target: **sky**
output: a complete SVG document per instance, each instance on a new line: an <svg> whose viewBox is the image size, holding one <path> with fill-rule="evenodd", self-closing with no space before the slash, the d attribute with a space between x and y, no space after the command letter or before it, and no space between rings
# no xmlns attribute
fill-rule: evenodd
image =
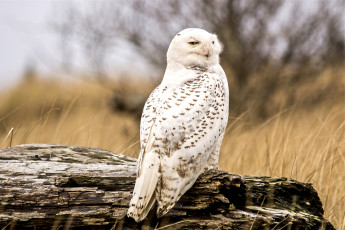
<svg viewBox="0 0 345 230"><path fill-rule="evenodd" d="M51 25L59 15L60 9L74 3L84 5L92 1L76 0L0 0L0 88L0 92L20 81L23 73L28 66L34 66L40 76L55 76L61 78L70 76L60 71L58 65L61 64L61 52L59 48L60 37L52 30ZM119 72L119 67L128 65L128 58L123 57L130 56L133 62L133 55L124 54L116 56L112 61L116 67ZM85 68L85 62L75 55L73 59L78 59L80 63L76 63L77 67ZM138 61L138 68L147 71L139 59Z"/></svg>
<svg viewBox="0 0 345 230"><path fill-rule="evenodd" d="M48 21L53 9L53 4L57 0L33 0L29 1L21 0L0 0L0 57L0 91L20 80L20 78L27 65L35 65L41 71L49 71L49 68L45 62L46 59L41 57L53 50L56 37L47 27L47 21Z"/></svg>
<svg viewBox="0 0 345 230"><path fill-rule="evenodd" d="M59 11L61 6L71 4L71 2L83 4L91 1L78 0L0 0L0 88L0 92L4 89L14 84L20 80L27 66L33 65L41 75L51 76L54 75L60 77L60 74L54 66L60 62L56 59L59 57L59 38L49 25L58 14L54 14ZM122 57L130 56L132 63L141 63L142 61L133 61L133 55L119 54L115 59L111 61L112 65L117 67L126 66L129 61ZM305 1L304 7L307 9L313 9L311 1ZM282 18L285 18L288 11L284 11L281 15ZM82 58L73 58L79 60ZM145 69L143 66L139 68ZM128 52L131 53L130 48Z"/></svg>

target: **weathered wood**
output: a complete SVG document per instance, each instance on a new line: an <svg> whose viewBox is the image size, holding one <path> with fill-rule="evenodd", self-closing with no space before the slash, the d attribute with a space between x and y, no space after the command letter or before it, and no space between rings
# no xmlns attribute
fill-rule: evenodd
<svg viewBox="0 0 345 230"><path fill-rule="evenodd" d="M204 173L198 180L191 190L187 192L170 212L161 219L157 219L153 210L142 223L137 224L131 219L126 217L126 213L135 181L135 171L136 159L117 154L100 149L60 145L36 145L17 146L0 150L0 226L4 229L68 229L134 229L138 228L185 229L194 229L199 228L216 229L334 229L330 223L323 218L322 204L311 184L298 182L292 179L233 175L223 171L215 170Z"/></svg>

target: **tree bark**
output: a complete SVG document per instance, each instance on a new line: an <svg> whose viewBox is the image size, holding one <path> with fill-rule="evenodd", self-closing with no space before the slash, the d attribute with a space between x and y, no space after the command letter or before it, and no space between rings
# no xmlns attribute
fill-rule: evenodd
<svg viewBox="0 0 345 230"><path fill-rule="evenodd" d="M125 217L135 181L136 159L101 149L61 145L32 144L16 146L0 150L0 225L2 229L135 229L139 228L150 229L253 229L335 229L324 217L322 205L317 193L309 183L303 183L287 178L258 177L252 176L235 175L219 170L208 171L201 175L195 184L180 200L170 212L161 219L157 219L154 209L143 222L137 223L132 219Z"/></svg>

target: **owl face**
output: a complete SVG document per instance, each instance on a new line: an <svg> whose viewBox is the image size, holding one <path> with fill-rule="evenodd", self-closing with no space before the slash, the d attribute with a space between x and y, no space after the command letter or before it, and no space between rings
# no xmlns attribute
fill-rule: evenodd
<svg viewBox="0 0 345 230"><path fill-rule="evenodd" d="M194 28L188 28L178 33L173 39L169 47L167 55L167 63L176 63L181 64L186 67L191 66L198 66L204 68L206 68L210 66L219 64L219 55L222 49L221 45L216 35L209 33L205 30Z"/></svg>

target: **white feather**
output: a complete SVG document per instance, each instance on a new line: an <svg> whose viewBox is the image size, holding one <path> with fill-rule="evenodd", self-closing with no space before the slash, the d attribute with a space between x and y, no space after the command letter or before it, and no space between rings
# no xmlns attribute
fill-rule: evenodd
<svg viewBox="0 0 345 230"><path fill-rule="evenodd" d="M133 193L133 197L130 203L130 206L128 212L128 216L132 217L138 222L145 218L150 210L154 204L156 200L155 195L155 189L158 181L159 175L159 160L155 154L151 152L147 152L144 157L142 164L149 167L142 167L140 174L137 178L135 186Z"/></svg>
<svg viewBox="0 0 345 230"><path fill-rule="evenodd" d="M225 74L219 63L219 54L222 48L216 36L200 29L185 29L175 36L169 47L167 55L168 65L161 84L154 90L146 102L141 120L140 134L141 144L141 151L138 161L138 173L133 195L128 212L128 216L132 217L138 222L145 218L155 203L158 202L157 217L165 215L194 183L203 171L210 168L217 168L219 152L228 118L228 100L229 95L227 81Z"/></svg>

